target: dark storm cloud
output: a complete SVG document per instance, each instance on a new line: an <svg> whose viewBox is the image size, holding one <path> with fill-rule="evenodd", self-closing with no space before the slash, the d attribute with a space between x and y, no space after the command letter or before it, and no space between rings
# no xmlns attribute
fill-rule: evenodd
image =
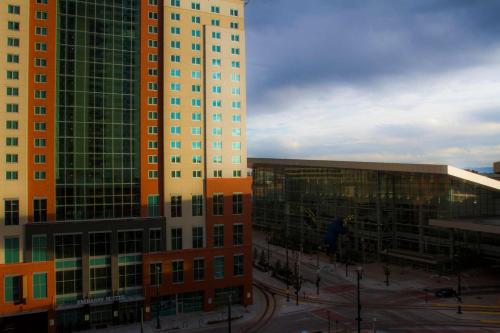
<svg viewBox="0 0 500 333"><path fill-rule="evenodd" d="M454 0L442 1L418 0L367 0L363 1L353 0L338 1L332 0L251 0L246 9L249 111L262 110L273 112L273 108L261 108L269 102L269 96L278 89L289 86L300 87L325 83L344 85L375 85L379 79L392 75L434 74L477 63L500 43L500 1L495 0L467 1Z"/></svg>

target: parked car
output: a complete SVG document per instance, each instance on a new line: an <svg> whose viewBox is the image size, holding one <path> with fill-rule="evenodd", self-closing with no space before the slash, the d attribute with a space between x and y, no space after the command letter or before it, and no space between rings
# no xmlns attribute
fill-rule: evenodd
<svg viewBox="0 0 500 333"><path fill-rule="evenodd" d="M439 289L439 290L435 292L435 296L441 298L448 298L456 296L456 291L452 288L442 288L444 289Z"/></svg>

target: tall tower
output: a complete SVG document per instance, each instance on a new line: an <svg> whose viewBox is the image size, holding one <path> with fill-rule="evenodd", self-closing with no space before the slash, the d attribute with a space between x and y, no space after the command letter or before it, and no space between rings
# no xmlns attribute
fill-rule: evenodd
<svg viewBox="0 0 500 333"><path fill-rule="evenodd" d="M45 325L50 332L117 324L140 318L141 308L148 319L159 307L162 315L201 310L210 310L231 300L246 305L252 303L251 270L250 180L246 167L246 131L244 3L240 0L11 0L0 6L0 16L5 24L0 30L0 37L7 45L0 49L0 56L5 60L0 77L1 162L3 173L0 180L0 313L8 315L0 325L13 325L21 329L25 323Z"/></svg>

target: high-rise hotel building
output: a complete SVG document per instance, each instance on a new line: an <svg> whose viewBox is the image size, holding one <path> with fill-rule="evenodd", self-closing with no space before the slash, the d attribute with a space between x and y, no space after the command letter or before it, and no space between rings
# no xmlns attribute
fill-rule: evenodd
<svg viewBox="0 0 500 333"><path fill-rule="evenodd" d="M0 4L0 328L29 333L29 327L36 327L37 331L64 332L130 322L154 316L157 310L163 315L215 309L229 300L246 305L252 303L251 270L250 180L246 169L244 4L242 0L3 0Z"/></svg>

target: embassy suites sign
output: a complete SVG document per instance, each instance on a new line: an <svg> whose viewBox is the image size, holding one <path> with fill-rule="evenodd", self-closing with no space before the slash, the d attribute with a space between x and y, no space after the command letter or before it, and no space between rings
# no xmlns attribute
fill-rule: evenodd
<svg viewBox="0 0 500 333"><path fill-rule="evenodd" d="M116 296L112 296L93 298L87 298L78 300L77 303L78 305L97 304L126 300L124 295L118 295Z"/></svg>

